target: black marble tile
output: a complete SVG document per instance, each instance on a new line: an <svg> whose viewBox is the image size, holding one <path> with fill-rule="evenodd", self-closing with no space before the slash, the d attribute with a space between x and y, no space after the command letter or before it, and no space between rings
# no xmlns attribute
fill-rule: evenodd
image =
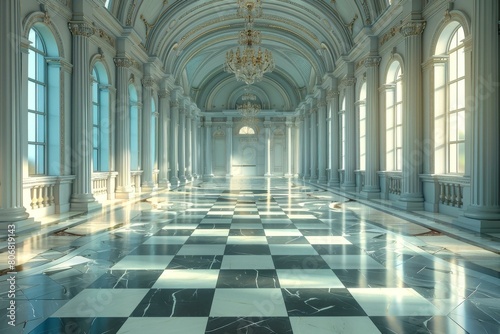
<svg viewBox="0 0 500 334"><path fill-rule="evenodd" d="M276 269L330 269L330 268L320 255L273 255L272 258Z"/></svg>
<svg viewBox="0 0 500 334"><path fill-rule="evenodd" d="M305 237L301 236L269 236L268 235L267 240L269 244L309 244L308 240Z"/></svg>
<svg viewBox="0 0 500 334"><path fill-rule="evenodd" d="M232 218L231 225L234 226L238 224L251 224L262 225L262 222L260 218Z"/></svg>
<svg viewBox="0 0 500 334"><path fill-rule="evenodd" d="M282 292L287 310L289 316L365 316L366 314L361 307L347 289L288 289L282 288Z"/></svg>
<svg viewBox="0 0 500 334"><path fill-rule="evenodd" d="M388 270L380 269L334 269L333 271L344 285L347 288L404 288L408 287L401 278L399 278L396 272Z"/></svg>
<svg viewBox="0 0 500 334"><path fill-rule="evenodd" d="M292 223L264 223L263 226L266 229L296 229L296 226Z"/></svg>
<svg viewBox="0 0 500 334"><path fill-rule="evenodd" d="M220 269L222 261L223 255L176 255L168 265L166 269Z"/></svg>
<svg viewBox="0 0 500 334"><path fill-rule="evenodd" d="M369 317L382 334L406 333L417 334L431 333L442 334L467 334L469 333L449 318L445 316L422 317L420 316L397 316L399 317L392 316L388 317L378 316ZM471 332L471 334L480 333L480 332ZM481 332L485 333L489 332Z"/></svg>
<svg viewBox="0 0 500 334"><path fill-rule="evenodd" d="M490 302L486 305L482 305L483 300L479 299L477 300L466 300L458 307L452 311L448 315L451 319L462 327L467 331L473 334L478 333L500 333L500 306L493 301L486 299L483 302Z"/></svg>
<svg viewBox="0 0 500 334"><path fill-rule="evenodd" d="M206 329L206 334L279 334L293 334L289 319L290 318L284 317L260 318L255 318L243 317L239 318L235 317L212 317L208 319L208 323Z"/></svg>
<svg viewBox="0 0 500 334"><path fill-rule="evenodd" d="M198 225L197 229L229 229L231 226L231 224L216 224L204 223Z"/></svg>
<svg viewBox="0 0 500 334"><path fill-rule="evenodd" d="M246 270L220 270L216 288L279 288L279 281L275 270L267 270L250 269Z"/></svg>
<svg viewBox="0 0 500 334"><path fill-rule="evenodd" d="M169 224L197 224L201 222L202 220L202 218L198 218L183 216L179 216L171 221ZM201 213L197 212L195 213L199 214Z"/></svg>
<svg viewBox="0 0 500 334"><path fill-rule="evenodd" d="M244 211L238 210L240 211L234 211L234 215L258 215L258 212L256 211Z"/></svg>
<svg viewBox="0 0 500 334"><path fill-rule="evenodd" d="M191 229L163 229L154 234L154 236L190 236L193 232L195 230Z"/></svg>
<svg viewBox="0 0 500 334"><path fill-rule="evenodd" d="M132 317L208 317L209 315L215 291L215 289L151 289L131 314Z"/></svg>
<svg viewBox="0 0 500 334"><path fill-rule="evenodd" d="M223 236L192 236L187 239L186 244L225 244L227 241L227 237Z"/></svg>
<svg viewBox="0 0 500 334"><path fill-rule="evenodd" d="M357 246L353 245L343 245L321 244L315 244L311 246L321 255L359 255L366 254L366 252Z"/></svg>
<svg viewBox="0 0 500 334"><path fill-rule="evenodd" d="M260 244L251 245L243 244L236 244L234 245L226 245L224 255L270 255L270 249L268 245Z"/></svg>
<svg viewBox="0 0 500 334"><path fill-rule="evenodd" d="M114 288L134 289L141 288L151 288L163 272L163 270L110 270L90 285L89 288L107 288L105 289Z"/></svg>
<svg viewBox="0 0 500 334"><path fill-rule="evenodd" d="M326 228L324 229L299 229L300 232L305 236L341 236L342 234L341 232L335 229L332 229ZM327 227L326 224L325 227Z"/></svg>
<svg viewBox="0 0 500 334"><path fill-rule="evenodd" d="M77 333L100 334L104 333L109 334L117 333L128 318L48 318L33 330L29 334L50 334L73 333Z"/></svg>
<svg viewBox="0 0 500 334"><path fill-rule="evenodd" d="M129 255L175 255L183 245L181 244L143 244L131 251Z"/></svg>
<svg viewBox="0 0 500 334"><path fill-rule="evenodd" d="M263 229L235 229L235 225L232 225L232 228L229 233L229 236L265 236L265 233Z"/></svg>

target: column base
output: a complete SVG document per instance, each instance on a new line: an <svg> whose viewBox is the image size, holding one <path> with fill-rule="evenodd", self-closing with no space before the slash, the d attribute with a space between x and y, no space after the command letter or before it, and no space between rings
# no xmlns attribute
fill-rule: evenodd
<svg viewBox="0 0 500 334"><path fill-rule="evenodd" d="M39 230L41 225L40 222L36 222L33 218L29 218L21 220L12 222L0 222L0 236L6 236L13 233L13 234L17 235L21 233L30 232L30 231ZM15 227L12 230L12 224Z"/></svg>
<svg viewBox="0 0 500 334"><path fill-rule="evenodd" d="M342 190L349 191L356 191L356 184L354 183L345 183L340 186L340 187Z"/></svg>
<svg viewBox="0 0 500 334"><path fill-rule="evenodd" d="M183 175L179 177L179 182L181 185L185 185L187 182L187 180L185 176Z"/></svg>
<svg viewBox="0 0 500 334"><path fill-rule="evenodd" d="M130 199L136 196L132 189L127 189L129 190L117 190L115 193L115 198L118 199Z"/></svg>
<svg viewBox="0 0 500 334"><path fill-rule="evenodd" d="M186 177L187 182L191 182L193 180L193 176L191 174L187 174Z"/></svg>
<svg viewBox="0 0 500 334"><path fill-rule="evenodd" d="M195 173L192 174L193 179L197 179L200 177Z"/></svg>
<svg viewBox="0 0 500 334"><path fill-rule="evenodd" d="M228 174L226 174L225 176L226 178L230 178L234 175Z"/></svg>
<svg viewBox="0 0 500 334"><path fill-rule="evenodd" d="M490 220L470 218L465 216L461 216L453 220L454 225L470 230L477 232L484 233L500 233L500 217L496 220Z"/></svg>
<svg viewBox="0 0 500 334"><path fill-rule="evenodd" d="M90 212L97 211L102 209L102 204L98 202L94 201L95 202L71 202L71 203L70 207L71 211L77 211Z"/></svg>
<svg viewBox="0 0 500 334"><path fill-rule="evenodd" d="M159 187L163 189L170 189L171 185L169 181L166 179L159 181Z"/></svg>
<svg viewBox="0 0 500 334"><path fill-rule="evenodd" d="M423 211L424 209L424 201L423 197L420 196L422 195L414 196L408 196L402 195L400 199L396 202L394 204L395 207L408 211Z"/></svg>
<svg viewBox="0 0 500 334"><path fill-rule="evenodd" d="M328 186L331 187L340 187L340 180L331 180L328 182Z"/></svg>
<svg viewBox="0 0 500 334"><path fill-rule="evenodd" d="M288 173L283 176L286 178L292 178L295 176L292 174Z"/></svg>
<svg viewBox="0 0 500 334"><path fill-rule="evenodd" d="M267 177L271 177L274 176L270 173L265 173L264 176Z"/></svg>
<svg viewBox="0 0 500 334"><path fill-rule="evenodd" d="M306 174L307 175L303 175L302 180L304 181L308 181L310 178L310 176Z"/></svg>
<svg viewBox="0 0 500 334"><path fill-rule="evenodd" d="M360 195L362 198L369 199L379 199L381 195L380 190L363 189L360 193Z"/></svg>
<svg viewBox="0 0 500 334"><path fill-rule="evenodd" d="M204 176L203 174L203 179L205 180L209 180L214 178L214 174L205 174Z"/></svg>
<svg viewBox="0 0 500 334"><path fill-rule="evenodd" d="M326 184L327 182L328 181L326 176L320 176L317 181L320 184Z"/></svg>
<svg viewBox="0 0 500 334"><path fill-rule="evenodd" d="M179 184L179 179L175 176L174 176L170 178L170 186L173 187L177 187Z"/></svg>

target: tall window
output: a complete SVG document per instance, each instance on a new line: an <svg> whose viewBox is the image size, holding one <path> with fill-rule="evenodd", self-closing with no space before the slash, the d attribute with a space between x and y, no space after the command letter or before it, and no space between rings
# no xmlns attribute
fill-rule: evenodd
<svg viewBox="0 0 500 334"><path fill-rule="evenodd" d="M386 81L386 158L387 170L402 170L402 165L403 115L403 97L402 74L400 62L394 61L390 66Z"/></svg>
<svg viewBox="0 0 500 334"><path fill-rule="evenodd" d="M101 160L100 156L101 146L101 105L100 101L101 99L99 89L100 82L99 75L94 67L92 75L93 79L92 92L93 121L93 170L97 171L101 170Z"/></svg>
<svg viewBox="0 0 500 334"><path fill-rule="evenodd" d="M40 34L37 30L31 29L29 33L29 39L30 43L28 59L28 165L30 175L43 175L47 174L47 93L47 76L46 49L45 43Z"/></svg>
<svg viewBox="0 0 500 334"><path fill-rule="evenodd" d="M345 114L346 103L345 98L345 96L342 100L341 107L340 116L339 114L340 119L341 133L341 161L342 169L345 169L346 144L346 140L345 129L346 129Z"/></svg>
<svg viewBox="0 0 500 334"><path fill-rule="evenodd" d="M464 46L463 42L464 38L464 32L462 27L458 27L454 32L450 40L448 48L448 54L449 58L447 82L448 93L447 122L447 172L452 173L464 173L465 169L465 63Z"/></svg>
<svg viewBox="0 0 500 334"><path fill-rule="evenodd" d="M137 92L134 86L131 84L129 87L129 97L130 119L130 164L131 170L135 171L140 169L139 158L139 122L138 99Z"/></svg>
<svg viewBox="0 0 500 334"><path fill-rule="evenodd" d="M358 104L359 116L359 170L365 170L366 166L366 85L364 82L361 88L360 93Z"/></svg>

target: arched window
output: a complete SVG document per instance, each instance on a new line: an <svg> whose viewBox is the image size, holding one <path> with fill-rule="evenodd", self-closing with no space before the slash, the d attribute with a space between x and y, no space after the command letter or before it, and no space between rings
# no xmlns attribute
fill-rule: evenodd
<svg viewBox="0 0 500 334"><path fill-rule="evenodd" d="M341 132L341 168L345 170L346 144L346 138L345 131L346 127L345 116L346 103L345 96L342 100L341 105L341 110L339 114L340 119L339 124L340 122Z"/></svg>
<svg viewBox="0 0 500 334"><path fill-rule="evenodd" d="M253 135L255 134L255 130L252 128L248 126L244 126L240 128L239 133L241 135Z"/></svg>
<svg viewBox="0 0 500 334"><path fill-rule="evenodd" d="M452 22L445 27L439 38L436 53L443 62L435 64L434 71L434 129L436 146L435 155L435 173L443 173L463 174L465 170L465 98L466 94L465 87L465 62L464 41L465 35L462 26L457 22Z"/></svg>
<svg viewBox="0 0 500 334"><path fill-rule="evenodd" d="M390 64L386 80L386 163L386 170L390 171L393 170L402 171L402 161L403 121L403 96L402 75L401 64L397 61L395 61Z"/></svg>
<svg viewBox="0 0 500 334"><path fill-rule="evenodd" d="M92 102L93 124L93 171L109 171L109 146L110 148L109 127L110 122L109 119L109 102L108 81L106 72L102 63L98 62L94 67L92 73Z"/></svg>
<svg viewBox="0 0 500 334"><path fill-rule="evenodd" d="M359 113L358 115L359 119L359 170L365 170L366 166L366 85L364 82L361 87L360 92L358 103L358 107Z"/></svg>
<svg viewBox="0 0 500 334"><path fill-rule="evenodd" d="M112 0L105 0L105 7L109 9L112 3Z"/></svg>
<svg viewBox="0 0 500 334"><path fill-rule="evenodd" d="M29 38L30 44L28 58L28 161L29 175L43 175L47 174L48 128L48 112L47 108L48 86L48 78L46 56L47 56L45 42L37 29L31 29L29 33Z"/></svg>
<svg viewBox="0 0 500 334"><path fill-rule="evenodd" d="M139 119L138 100L137 91L133 84L129 84L129 89L130 127L130 167L132 171L140 170L139 157L139 125L140 127Z"/></svg>

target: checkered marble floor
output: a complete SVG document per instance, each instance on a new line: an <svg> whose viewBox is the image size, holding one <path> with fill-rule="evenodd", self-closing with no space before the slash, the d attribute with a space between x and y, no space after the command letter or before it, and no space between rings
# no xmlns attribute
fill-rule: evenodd
<svg viewBox="0 0 500 334"><path fill-rule="evenodd" d="M159 194L140 205L139 210L131 210L130 220L112 231L83 237L76 242L74 251L57 264L44 265L19 278L19 309L37 314L32 320L13 328L0 327L2 333L178 333L187 334L210 333L315 333L500 333L500 286L497 279L482 276L432 256L406 243L403 236L391 233L358 217L348 206L335 207L330 204L346 200L329 192L279 179L256 179L235 181L218 180Z"/></svg>

